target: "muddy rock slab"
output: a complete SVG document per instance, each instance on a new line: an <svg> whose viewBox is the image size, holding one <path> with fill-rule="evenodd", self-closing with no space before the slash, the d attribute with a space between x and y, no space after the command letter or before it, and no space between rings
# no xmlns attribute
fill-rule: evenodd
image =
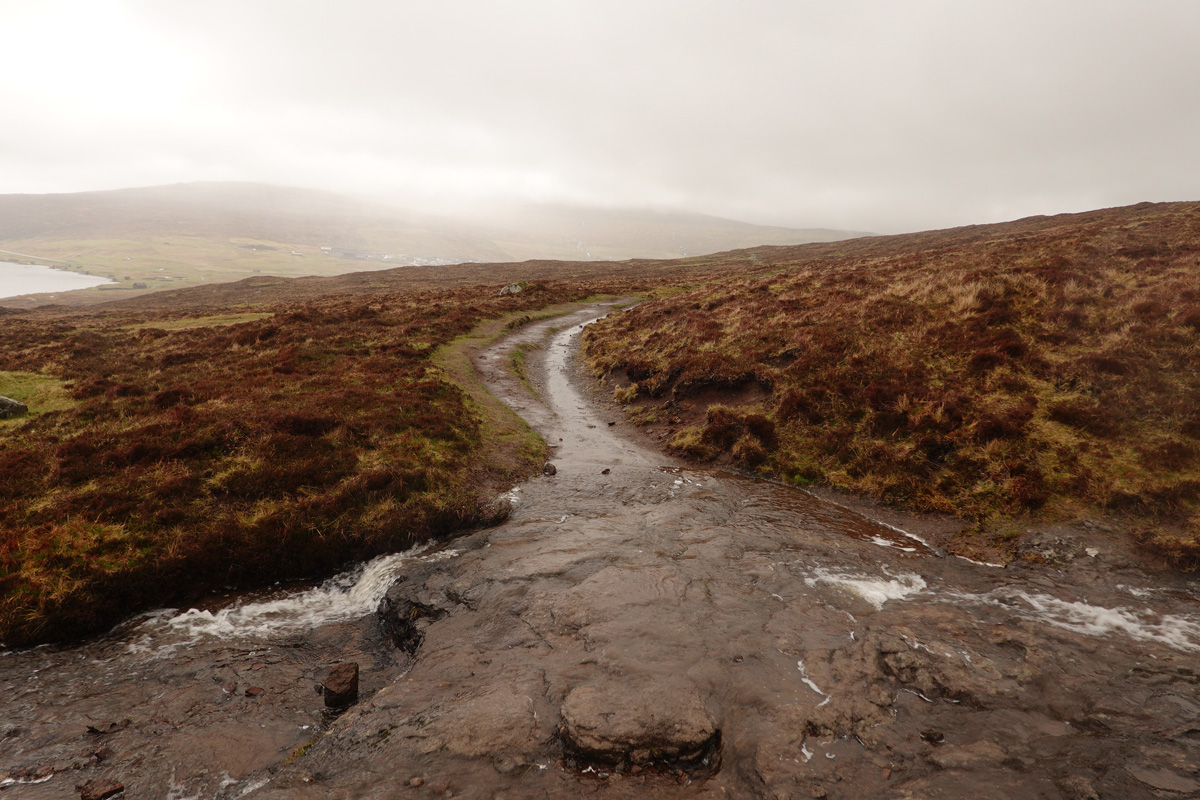
<svg viewBox="0 0 1200 800"><path fill-rule="evenodd" d="M125 788L123 784L117 781L109 779L93 779L77 787L80 794L80 800L106 800L120 796L124 792Z"/></svg>
<svg viewBox="0 0 1200 800"><path fill-rule="evenodd" d="M1200 782L1167 769L1142 767L1129 764L1125 769L1141 783L1159 790L1194 797L1200 792Z"/></svg>
<svg viewBox="0 0 1200 800"><path fill-rule="evenodd" d="M929 761L941 769L959 769L966 770L999 767L1007 756L1005 750L995 743L984 741L965 746L945 746L934 750L929 757Z"/></svg>
<svg viewBox="0 0 1200 800"><path fill-rule="evenodd" d="M520 688L500 686L487 689L472 697L461 698L445 709L443 715L425 725L427 737L418 748L431 753L433 744L439 749L458 755L473 757L485 756L522 755L535 753L541 744L533 701L529 694Z"/></svg>
<svg viewBox="0 0 1200 800"><path fill-rule="evenodd" d="M719 731L717 723L707 710L697 690L689 681L682 680L646 683L609 681L577 687L568 694L561 708L562 731L566 744L582 756L612 763L627 761L633 764L643 764L658 760L690 760L698 757L715 744Z"/></svg>

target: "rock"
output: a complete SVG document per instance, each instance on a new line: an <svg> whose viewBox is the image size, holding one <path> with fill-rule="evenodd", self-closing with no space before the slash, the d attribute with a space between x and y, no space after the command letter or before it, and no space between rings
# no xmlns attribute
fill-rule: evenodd
<svg viewBox="0 0 1200 800"><path fill-rule="evenodd" d="M1100 800L1100 796L1092 784L1085 776L1069 776L1057 782L1059 789L1062 793L1064 800Z"/></svg>
<svg viewBox="0 0 1200 800"><path fill-rule="evenodd" d="M997 767L1007 756L1006 752L999 746L991 742L981 741L967 746L944 746L930 754L928 758L933 764L942 769L980 770Z"/></svg>
<svg viewBox="0 0 1200 800"><path fill-rule="evenodd" d="M326 708L341 708L354 704L358 700L359 678L359 665L355 662L344 662L334 666L329 675L324 682L324 699Z"/></svg>
<svg viewBox="0 0 1200 800"><path fill-rule="evenodd" d="M543 468L543 474L548 476L552 476L557 473L557 469L555 465L551 462L546 462Z"/></svg>
<svg viewBox="0 0 1200 800"><path fill-rule="evenodd" d="M582 755L611 763L627 760L633 764L644 764L659 760L693 759L702 756L708 747L715 743L719 733L716 723L705 707L696 689L688 681L680 680L643 685L627 682L607 681L599 685L585 685L570 691L561 707L562 731L568 744Z"/></svg>
<svg viewBox="0 0 1200 800"><path fill-rule="evenodd" d="M403 583L398 583L389 589L377 608L376 615L384 632L391 638L395 646L411 655L416 653L424 639L424 629L430 622L446 616L447 611L410 598L407 594L412 588Z"/></svg>
<svg viewBox="0 0 1200 800"><path fill-rule="evenodd" d="M1159 790L1177 793L1184 793L1192 797L1200 791L1200 782L1180 775L1167 769L1155 769L1126 765L1126 770L1135 778L1142 783Z"/></svg>
<svg viewBox="0 0 1200 800"><path fill-rule="evenodd" d="M125 786L121 783L114 780L101 778L91 780L77 787L80 792L80 800L106 800L124 792Z"/></svg>
<svg viewBox="0 0 1200 800"><path fill-rule="evenodd" d="M25 403L11 398L0 396L0 419L5 419L19 417L28 413L28 408Z"/></svg>
<svg viewBox="0 0 1200 800"><path fill-rule="evenodd" d="M544 747L551 730L543 731L539 725L532 694L540 694L540 686L510 684L490 686L469 694L461 694L450 697L409 728L393 735L402 735L423 755L441 752L469 758L486 757L494 763L506 757L518 759L523 762Z"/></svg>
<svg viewBox="0 0 1200 800"><path fill-rule="evenodd" d="M265 694L265 688L254 686L248 687L245 692L245 696L255 698L260 697Z"/></svg>
<svg viewBox="0 0 1200 800"><path fill-rule="evenodd" d="M606 468L601 471L601 474L606 475L610 474L611 473L611 469L610 468Z"/></svg>
<svg viewBox="0 0 1200 800"><path fill-rule="evenodd" d="M408 782L409 786L414 788L418 788L424 784L424 779L419 776L413 776Z"/></svg>
<svg viewBox="0 0 1200 800"><path fill-rule="evenodd" d="M496 526L507 520L515 508L515 504L511 493L505 493L490 499L481 501L478 506L480 524L487 526Z"/></svg>
<svg viewBox="0 0 1200 800"><path fill-rule="evenodd" d="M501 289L500 294L502 296L519 294L523 288L520 283L514 283L506 286Z"/></svg>

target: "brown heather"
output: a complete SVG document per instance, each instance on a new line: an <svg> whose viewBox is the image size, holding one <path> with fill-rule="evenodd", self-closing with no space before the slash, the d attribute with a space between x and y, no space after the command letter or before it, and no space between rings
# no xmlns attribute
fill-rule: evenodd
<svg viewBox="0 0 1200 800"><path fill-rule="evenodd" d="M11 646L96 632L133 610L192 599L227 586L260 586L275 581L328 575L348 562L397 549L477 522L481 497L540 468L540 454L527 448L504 464L483 466L481 420L461 390L430 362L433 351L488 318L582 298L597 287L583 283L542 282L513 297L498 298L496 286L429 292L363 290L350 279L325 285L351 291L284 303L289 282L249 282L220 290L239 304L187 307L209 292L191 291L83 312L45 311L5 315L0 373L39 373L66 381L67 406L0 429L0 641ZM249 320L225 325L248 300L259 302Z"/></svg>
<svg viewBox="0 0 1200 800"><path fill-rule="evenodd" d="M1200 203L1175 203L1132 207L927 233L742 252L743 274L649 302L587 330L584 350L597 375L613 381L617 400L630 404L635 420L661 428L675 451L699 461L716 460L798 484L824 482L910 508L953 513L982 521L1030 515L1066 519L1097 513L1124 515L1147 544L1186 568L1200 563Z"/></svg>
<svg viewBox="0 0 1200 800"><path fill-rule="evenodd" d="M1186 567L1200 562L1200 352L1200 204L1166 204L894 237L748 250L669 262L470 264L288 280L268 277L152 295L83 309L0 310L0 378L40 393L43 414L0 423L0 643L18 645L90 634L141 608L195 600L212 591L328 575L348 563L478 523L482 499L541 466L538 445L497 452L496 421L434 364L434 351L489 319L513 319L600 292L660 297L588 330L586 355L640 422L671 431L676 452L802 483L822 481L914 508L947 511L983 520L1030 513L1063 517L1103 511L1130 515L1147 543ZM532 280L523 293L500 298L499 285Z"/></svg>

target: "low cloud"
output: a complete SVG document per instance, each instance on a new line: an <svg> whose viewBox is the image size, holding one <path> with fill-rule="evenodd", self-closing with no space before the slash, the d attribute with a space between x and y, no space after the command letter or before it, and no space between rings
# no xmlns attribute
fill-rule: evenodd
<svg viewBox="0 0 1200 800"><path fill-rule="evenodd" d="M417 203L497 196L684 209L774 224L902 231L1151 200L1197 199L1200 53L1191 40L1200 23L1200 5L1170 2L1015 2L994 6L945 2L864 2L834 5L796 0L612 2L321 2L250 0L181 4L136 0L49 1L37 4L4 3L8 43L0 56L0 102L6 110L0 141L0 192L72 191L197 180L253 180L366 194Z"/></svg>

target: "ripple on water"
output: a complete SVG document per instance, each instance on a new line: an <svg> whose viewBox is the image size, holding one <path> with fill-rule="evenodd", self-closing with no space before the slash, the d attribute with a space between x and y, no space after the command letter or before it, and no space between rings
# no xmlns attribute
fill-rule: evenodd
<svg viewBox="0 0 1200 800"><path fill-rule="evenodd" d="M903 573L881 577L873 577L821 567L811 568L804 580L808 586L815 587L823 585L835 587L865 601L879 611L889 601L902 600L912 595L925 591L927 587L925 580L919 575Z"/></svg>
<svg viewBox="0 0 1200 800"><path fill-rule="evenodd" d="M1065 600L1051 595L1007 587L1003 587L984 594L947 593L946 600L998 607L1017 612L1022 617L1087 636L1098 637L1120 634L1138 641L1156 642L1178 650L1194 652L1200 651L1200 620L1187 616L1160 613L1150 608L1135 609L1122 606L1111 608L1082 601Z"/></svg>

